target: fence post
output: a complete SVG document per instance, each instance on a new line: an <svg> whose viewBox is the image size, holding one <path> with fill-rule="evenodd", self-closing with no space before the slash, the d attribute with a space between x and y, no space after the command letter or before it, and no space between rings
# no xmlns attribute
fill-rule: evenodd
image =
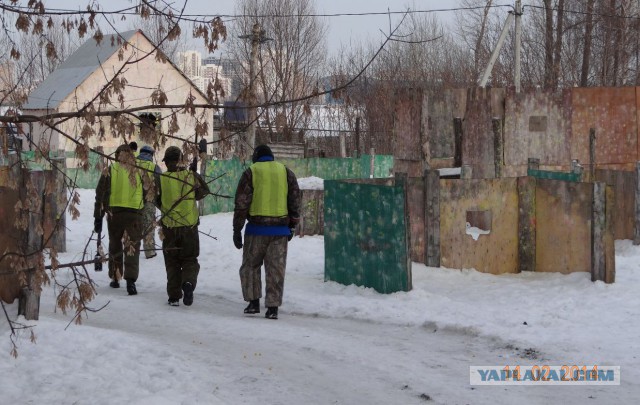
<svg viewBox="0 0 640 405"><path fill-rule="evenodd" d="M407 284L409 292L412 288L411 258L411 245L410 223L408 201L408 173L395 173L395 182L396 186L402 187L404 196L404 221L405 225L406 257L406 266L408 273L408 280Z"/></svg>
<svg viewBox="0 0 640 405"><path fill-rule="evenodd" d="M605 217L606 191L606 183L602 182L593 182L592 222L591 237L592 242L591 251L591 277L592 281L604 281L606 272L605 259L605 249L604 238L606 221Z"/></svg>
<svg viewBox="0 0 640 405"><path fill-rule="evenodd" d="M640 245L640 160L636 164L636 179L635 202L635 228L633 244L636 245Z"/></svg>
<svg viewBox="0 0 640 405"><path fill-rule="evenodd" d="M460 178L463 179L472 179L472 166L470 165L462 165L461 168Z"/></svg>
<svg viewBox="0 0 640 405"><path fill-rule="evenodd" d="M66 163L66 156L58 154L55 158L51 158L52 170L50 181L54 183L56 192L45 196L45 201L50 201L50 208L49 215L53 215L54 227L52 230L52 244L58 253L66 252L66 222L65 209L67 206L67 197L65 181Z"/></svg>
<svg viewBox="0 0 640 405"><path fill-rule="evenodd" d="M354 157L356 158L360 156L360 117L356 117L355 126L355 152Z"/></svg>
<svg viewBox="0 0 640 405"><path fill-rule="evenodd" d="M518 264L518 271L536 271L536 200L535 196L536 182L536 178L532 177L517 177L518 206Z"/></svg>
<svg viewBox="0 0 640 405"><path fill-rule="evenodd" d="M492 123L494 138L494 158L495 174L495 178L501 178L503 170L504 162L504 140L503 133L502 120L498 118L493 118Z"/></svg>
<svg viewBox="0 0 640 405"><path fill-rule="evenodd" d="M590 128L589 135L589 144L590 166L590 172L589 170L590 176L589 181L595 182L595 176L596 154L596 137L595 128Z"/></svg>
<svg viewBox="0 0 640 405"><path fill-rule="evenodd" d="M440 189L440 178L438 170L425 169L423 178L424 184L424 198L425 238L425 265L432 267L440 267L441 256L440 251L440 207L439 203Z"/></svg>
<svg viewBox="0 0 640 405"><path fill-rule="evenodd" d="M370 178L374 178L375 177L374 174L375 166L374 168L375 162L375 148L370 148Z"/></svg>
<svg viewBox="0 0 640 405"><path fill-rule="evenodd" d="M605 283L611 283L615 282L615 248L614 225L614 220L615 194L613 186L606 186L605 199L605 229L604 238L605 260Z"/></svg>
<svg viewBox="0 0 640 405"><path fill-rule="evenodd" d="M454 167L462 167L462 147L463 131L462 118L458 117L453 119L454 131Z"/></svg>
<svg viewBox="0 0 640 405"><path fill-rule="evenodd" d="M341 158L345 158L347 157L346 148L346 139L344 131L339 133L340 149L340 156Z"/></svg>

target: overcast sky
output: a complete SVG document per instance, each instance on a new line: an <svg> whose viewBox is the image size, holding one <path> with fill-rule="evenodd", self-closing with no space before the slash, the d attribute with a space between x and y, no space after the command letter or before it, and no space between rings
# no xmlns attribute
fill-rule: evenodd
<svg viewBox="0 0 640 405"><path fill-rule="evenodd" d="M377 13L391 11L404 11L408 8L415 10L426 10L449 9L457 7L459 0L415 0L411 1L397 0L316 0L317 12L323 14L358 13ZM385 15L367 15L365 16L339 16L326 18L329 29L328 36L328 49L332 52L340 48L340 44L358 43L370 39L375 40L383 38L381 31L389 32L389 17ZM184 14L233 15L236 0L189 0ZM78 8L85 9L88 0L45 0L46 6L50 8ZM138 1L132 0L111 0L99 2L104 10L114 10L132 6ZM452 22L455 14L451 11L437 12L436 15L444 22ZM173 0L174 8L183 4L183 0ZM399 15L392 16L392 21L399 20Z"/></svg>

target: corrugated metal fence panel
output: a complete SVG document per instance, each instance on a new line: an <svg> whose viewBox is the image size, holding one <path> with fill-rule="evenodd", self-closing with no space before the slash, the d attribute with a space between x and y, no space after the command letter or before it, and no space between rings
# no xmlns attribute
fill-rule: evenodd
<svg viewBox="0 0 640 405"><path fill-rule="evenodd" d="M593 191L593 183L579 183L550 180L538 179L536 183L536 272L555 272L568 273L580 271L591 272L591 226Z"/></svg>
<svg viewBox="0 0 640 405"><path fill-rule="evenodd" d="M463 164L472 166L472 178L491 178L495 177L494 137L492 123L492 117L501 117L505 114L503 109L504 101L504 89L473 88L469 90L466 113L463 123L462 158Z"/></svg>
<svg viewBox="0 0 640 405"><path fill-rule="evenodd" d="M635 200L637 179L637 175L635 171L596 170L596 181L600 181L605 182L608 186L612 186L614 191L614 214L613 218L614 239L620 240L623 239L634 239L635 221Z"/></svg>
<svg viewBox="0 0 640 405"><path fill-rule="evenodd" d="M546 92L534 90L516 94L515 89L511 88L507 91L505 103L504 142L505 165L510 166L518 166L516 171L519 176L526 175L528 158L538 158L543 165L569 165L571 160L568 131L569 127L571 91L554 92Z"/></svg>
<svg viewBox="0 0 640 405"><path fill-rule="evenodd" d="M389 293L409 290L411 285L411 271L406 238L405 205L404 191L402 187L352 183L340 181L325 181L325 280L335 281L345 285L353 284L373 288L380 293Z"/></svg>
<svg viewBox="0 0 640 405"><path fill-rule="evenodd" d="M497 274L518 272L518 199L516 178L501 178L503 179L440 180L440 227L441 265L448 268L463 269L473 268L481 272ZM477 241L467 231L467 221L479 213L486 213L490 220L490 233L479 235Z"/></svg>
<svg viewBox="0 0 640 405"><path fill-rule="evenodd" d="M422 152L421 137L423 92L419 89L408 89L400 92L396 100L394 115L394 126L393 130L394 136L394 157L403 160L422 160Z"/></svg>
<svg viewBox="0 0 640 405"><path fill-rule="evenodd" d="M10 181L17 181L20 171L19 166L15 166L17 170L11 170L9 166L0 166L0 230L0 249L3 253L8 252L19 252L19 242L24 240L24 231L17 229L14 224L16 219L15 212L15 207L19 199L19 194L16 188L10 187ZM10 266L10 257L6 256L0 263L0 299L5 302L10 303L19 296L21 288L18 276L15 274Z"/></svg>
<svg viewBox="0 0 640 405"><path fill-rule="evenodd" d="M467 92L466 89L449 89L442 91L430 91L425 94L426 101L425 105L427 120L424 129L429 148L428 158L435 159L450 158L454 156L455 148L454 141L453 120L457 117L463 118L465 114Z"/></svg>
<svg viewBox="0 0 640 405"><path fill-rule="evenodd" d="M408 180L407 200L408 198L409 223L411 239L410 244L411 260L417 262L426 263L425 252L425 213L424 190L424 181L423 177L416 178L411 176Z"/></svg>
<svg viewBox="0 0 640 405"><path fill-rule="evenodd" d="M409 176L420 176L423 170L423 157L422 132L423 124L422 120L423 116L422 112L423 108L423 91L420 89L407 89L398 92L394 109L393 136L394 173L408 173Z"/></svg>
<svg viewBox="0 0 640 405"><path fill-rule="evenodd" d="M601 168L605 165L615 165L628 164L628 170L635 168L635 163L638 159L638 125L637 121L638 109L636 98L636 87L621 87L619 88L572 88L571 147L571 158L580 160L583 164L589 164L589 134L590 128L595 128L596 140L596 164Z"/></svg>

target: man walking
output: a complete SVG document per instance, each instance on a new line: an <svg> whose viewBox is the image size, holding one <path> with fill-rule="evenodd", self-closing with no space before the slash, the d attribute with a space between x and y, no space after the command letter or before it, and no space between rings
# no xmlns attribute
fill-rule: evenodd
<svg viewBox="0 0 640 405"><path fill-rule="evenodd" d="M136 161L129 145L121 145L116 149L115 160L101 176L97 185L94 212L94 230L99 234L102 230L102 218L106 213L109 238L109 251L108 270L112 288L120 288L119 280L123 277L126 281L127 293L132 296L137 294L136 284L139 274L139 262L140 242L142 235L142 210L146 192L153 190L153 186L143 185L144 177L134 167Z"/></svg>
<svg viewBox="0 0 640 405"><path fill-rule="evenodd" d="M260 300L262 296L261 267L264 262L266 287L265 302L267 309L265 317L271 319L278 319L278 309L282 303L288 244L292 237L294 229L299 220L299 214L301 198L299 188L295 174L281 163L275 161L271 149L264 144L255 148L252 158L253 163L242 175L236 191L233 224L233 241L237 249L244 248L240 275L243 298L250 303L244 310L244 314L255 314L260 312ZM246 221L248 221L245 231L244 246L241 233Z"/></svg>
<svg viewBox="0 0 640 405"><path fill-rule="evenodd" d="M144 200L143 215L143 248L146 259L150 259L156 256L155 233L156 233L155 222L156 211L155 200ZM137 157L137 165L144 169L146 175L154 179L153 184L158 184L162 171L158 165L154 163L153 158L155 150L150 146L146 145L140 149L140 153ZM153 197L153 193L148 194Z"/></svg>
<svg viewBox="0 0 640 405"><path fill-rule="evenodd" d="M167 171L160 176L158 202L162 215L163 253L167 276L167 284L168 304L177 307L182 296L184 305L189 306L193 304L193 293L196 287L199 270L198 258L199 254L199 214L196 202L210 193L208 186L201 176L194 171L185 169L181 150L175 146L170 146L165 152L163 160L167 167Z"/></svg>

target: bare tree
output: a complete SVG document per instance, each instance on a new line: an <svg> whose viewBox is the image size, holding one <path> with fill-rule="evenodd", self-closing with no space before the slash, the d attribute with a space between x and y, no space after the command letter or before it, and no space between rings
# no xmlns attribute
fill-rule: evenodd
<svg viewBox="0 0 640 405"><path fill-rule="evenodd" d="M326 24L321 18L312 16L316 8L313 0L243 0L238 3L236 13L242 16L233 26L230 38L230 46L235 57L242 62L247 80L254 80L256 95L247 94L250 87L249 81L245 85L246 90L243 96L245 100L255 96L258 102L266 105L260 118L261 126L273 136L291 140L297 128L306 127L309 101L298 101L302 96L315 93L325 60L326 50L325 44ZM251 33L256 22L264 32L258 50L256 71L254 77L250 77L251 53L251 40L240 39Z"/></svg>
<svg viewBox="0 0 640 405"><path fill-rule="evenodd" d="M194 37L200 39L211 53L226 36L226 29L220 18L213 16L202 19L186 19L182 17L183 8L156 8L158 2L142 0L123 10L105 11L94 1L87 1L87 7L82 11L62 10L49 11L41 1L0 0L0 40L3 46L0 56L0 65L3 79L0 106L9 102L19 109L27 92L50 73L73 51L80 41L89 40L99 45L105 37L103 29L113 30L111 19L124 19L134 13L143 19L155 18L165 24L156 46L143 50L124 42L119 34L109 36L113 46L119 45L118 67L112 71L102 70L101 79L96 81L99 86L88 100L78 101L77 108L63 111L44 110L38 115L0 115L0 132L3 136L7 127L31 124L42 126L47 134L38 141L28 140L41 164L57 174L54 180L31 175L19 149L8 155L10 164L2 169L12 173L1 186L16 191L8 194L16 196L14 229L20 236L15 245L0 254L0 278L8 277L37 294L45 283L55 283L58 287L56 304L63 312L72 311L74 321L79 323L88 311L100 310L89 306L96 289L87 267L94 265L94 258L88 255L89 239L82 255L84 259L73 263L59 263L57 249L49 243L55 236L55 232L67 212L75 219L78 214L77 206L80 202L74 179L66 175L52 151L55 147L54 138L63 139L75 145L75 157L79 168L89 168L89 151L99 155L104 159L113 159L95 147L105 140L106 134L124 141L134 132L140 111L162 111L165 122L160 131L147 131L145 141L155 145L162 144L169 139L182 145L187 159L197 155L197 139L209 131L206 111L218 107L207 101L197 106L191 93L177 104L168 104L162 81L143 89L137 87L138 102L133 107L125 100L124 91L132 86L125 78L127 70L150 58L164 64L168 59L160 47L179 37L182 25L191 26ZM16 331L26 327L13 320L0 299L0 306L11 329L13 342ZM181 132L182 121L177 119L177 114L184 114L195 129L195 134ZM52 200L58 210L45 219L43 200ZM4 145L0 152L7 155Z"/></svg>
<svg viewBox="0 0 640 405"><path fill-rule="evenodd" d="M580 81L580 85L584 87L588 86L589 78L592 39L593 31L593 12L595 0L587 0L586 17L584 35L584 46L582 56L582 60Z"/></svg>

